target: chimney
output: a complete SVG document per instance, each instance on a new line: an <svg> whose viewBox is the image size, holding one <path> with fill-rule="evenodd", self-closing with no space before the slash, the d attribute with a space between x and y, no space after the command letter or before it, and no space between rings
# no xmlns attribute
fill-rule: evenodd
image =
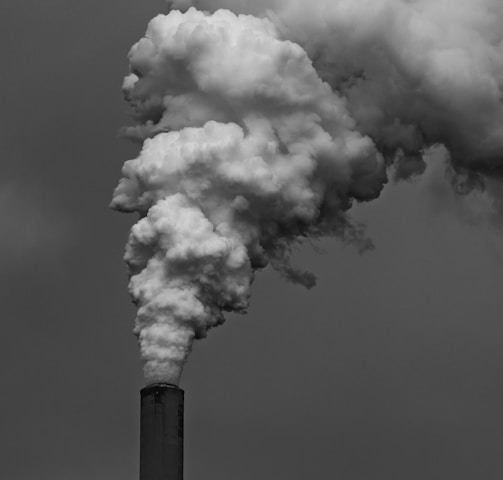
<svg viewBox="0 0 503 480"><path fill-rule="evenodd" d="M183 480L183 432L184 394L183 390L173 385L165 383L159 383L146 386L141 391L140 455L140 480Z"/></svg>

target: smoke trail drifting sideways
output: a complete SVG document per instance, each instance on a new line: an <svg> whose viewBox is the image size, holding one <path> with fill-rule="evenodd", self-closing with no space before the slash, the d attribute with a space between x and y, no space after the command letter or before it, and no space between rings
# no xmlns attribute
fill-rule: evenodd
<svg viewBox="0 0 503 480"><path fill-rule="evenodd" d="M315 283L312 274L297 271L287 260L292 244L309 235L336 235L365 249L370 243L345 214L354 199L362 201L377 197L386 180L384 161L370 138L360 133L346 106L346 101L319 77L305 51L297 44L281 39L275 26L268 20L221 10L210 15L191 8L185 13L175 11L153 18L144 37L130 51L131 74L124 81L124 91L138 124L125 130L130 138L144 142L139 157L124 164L123 177L115 191L111 207L126 212L138 211L142 218L131 230L125 256L131 275L130 292L138 308L135 331L139 339L147 382L166 381L176 384L194 339L204 337L210 328L223 322L222 311L244 311L248 304L249 291L254 272L270 263L287 278L310 287Z"/></svg>
<svg viewBox="0 0 503 480"><path fill-rule="evenodd" d="M488 177L503 177L503 3L499 0L310 0L308 4L301 0L173 0L168 2L179 8L195 5L210 10L232 6L235 11L250 12L270 17L279 29L282 36L302 45L312 60L319 75L347 100L348 109L363 134L370 136L390 163L395 161L398 177L404 177L423 172L424 164L422 157L424 150L437 143L447 146L453 170L474 186Z"/></svg>
<svg viewBox="0 0 503 480"><path fill-rule="evenodd" d="M348 99L349 108L362 131L372 137L381 150L394 156L399 147L405 154L398 164L399 170L405 176L424 167L421 156L423 150L435 143L446 145L455 171L487 176L501 176L503 163L503 29L503 3L498 0L417 0L413 1L393 0L360 1L340 0L334 1L316 0L307 22L299 2L283 1L280 14L286 33L302 43L316 61L316 66L321 76Z"/></svg>

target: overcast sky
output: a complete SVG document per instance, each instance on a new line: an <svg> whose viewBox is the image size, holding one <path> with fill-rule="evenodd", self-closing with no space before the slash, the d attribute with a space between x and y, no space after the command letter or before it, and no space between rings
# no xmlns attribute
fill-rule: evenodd
<svg viewBox="0 0 503 480"><path fill-rule="evenodd" d="M310 291L287 284L269 269L257 275L249 315L228 317L228 322L195 347L181 382L186 392L186 479L259 480L333 478L347 480L501 480L503 473L502 309L503 246L501 237L483 225L465 221L452 207L443 208L430 196L428 187L418 182L388 187L379 201L356 208L355 216L366 222L377 249L362 256L334 241L323 241L320 250L307 245L295 257L297 263L318 275L319 287ZM2 64L2 173L0 179L0 240L2 327L0 462L5 480L129 480L138 479L139 395L142 379L135 338L131 332L135 313L126 291L126 271L122 261L123 247L134 218L107 209L123 161L135 155L135 148L117 139L117 130L127 119L119 85L127 69L127 50L144 32L147 21L164 7L158 0L91 0L86 2L18 0L0 4Z"/></svg>

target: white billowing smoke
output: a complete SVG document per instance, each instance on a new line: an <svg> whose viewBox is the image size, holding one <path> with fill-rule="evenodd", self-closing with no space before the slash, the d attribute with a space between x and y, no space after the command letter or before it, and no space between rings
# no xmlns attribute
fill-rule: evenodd
<svg viewBox="0 0 503 480"><path fill-rule="evenodd" d="M503 60L502 7L498 1L312 0L309 5L299 0L254 1L210 0L198 2L182 1L170 2L177 9L151 20L145 36L130 51L131 74L125 78L123 89L137 123L125 129L127 137L144 143L138 158L126 162L111 205L120 211L139 212L141 218L131 231L125 254L131 276L130 293L138 308L135 331L139 339L147 383L165 381L176 384L194 339L204 337L210 328L223 322L223 311L245 312L255 271L270 264L288 279L312 287L315 277L292 266L288 259L292 246L309 236L335 235L363 250L371 243L347 214L353 202L376 199L387 180L387 165L398 179L421 173L429 147L441 144L456 186L466 188L482 185L488 176L500 176L503 140ZM233 8L240 15L217 7ZM208 11L189 8L193 4Z"/></svg>
<svg viewBox="0 0 503 480"><path fill-rule="evenodd" d="M138 211L143 218L132 228L125 256L131 272L130 292L138 308L136 327L148 382L163 380L176 383L194 338L204 337L208 329L223 322L222 311L245 311L254 271L271 263L286 277L312 287L314 280L310 274L298 271L288 263L288 250L297 239L310 235L336 234L365 248L368 242L345 214L353 199L368 200L377 197L386 179L383 160L370 139L358 132L344 100L319 78L303 48L280 37L272 22L250 16L237 16L223 9L210 16L193 9L183 14L177 11L152 19L145 37L130 51L131 73L124 82L124 91L140 124L127 130L129 137L145 140L139 157L124 164L123 177L115 192L112 206L122 211Z"/></svg>
<svg viewBox="0 0 503 480"><path fill-rule="evenodd" d="M436 143L444 144L449 150L455 169L462 174L500 173L503 143L503 4L500 0L311 0L307 3L303 0L174 0L169 3L181 9L191 5L210 10L232 6L233 10L269 17L274 22L284 38L299 43L308 54L320 76L347 100L349 112L357 122L359 130L371 137L390 162L395 161L398 175L404 177L420 172L424 166L422 155L425 149Z"/></svg>

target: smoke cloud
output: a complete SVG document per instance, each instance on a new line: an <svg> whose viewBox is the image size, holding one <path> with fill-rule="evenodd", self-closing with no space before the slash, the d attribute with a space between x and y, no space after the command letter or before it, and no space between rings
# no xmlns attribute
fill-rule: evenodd
<svg viewBox="0 0 503 480"><path fill-rule="evenodd" d="M503 28L503 5L498 1L317 0L305 1L171 1L172 12L153 18L144 37L130 50L130 72L122 86L136 124L125 128L125 136L143 144L138 158L125 162L122 178L114 193L112 207L123 212L139 212L140 220L132 229L124 255L130 271L130 293L138 308L135 331L139 339L147 383L165 381L177 384L193 342L224 321L223 311L244 312L248 306L250 287L256 271L270 264L288 279L312 288L316 279L308 272L299 271L288 261L291 249L305 238L333 235L363 250L372 246L361 227L350 220L348 212L354 202L376 199L390 175L403 179L422 173L430 150L440 151L457 191L468 191L489 184L498 204L496 183L501 175L503 136Z"/></svg>

